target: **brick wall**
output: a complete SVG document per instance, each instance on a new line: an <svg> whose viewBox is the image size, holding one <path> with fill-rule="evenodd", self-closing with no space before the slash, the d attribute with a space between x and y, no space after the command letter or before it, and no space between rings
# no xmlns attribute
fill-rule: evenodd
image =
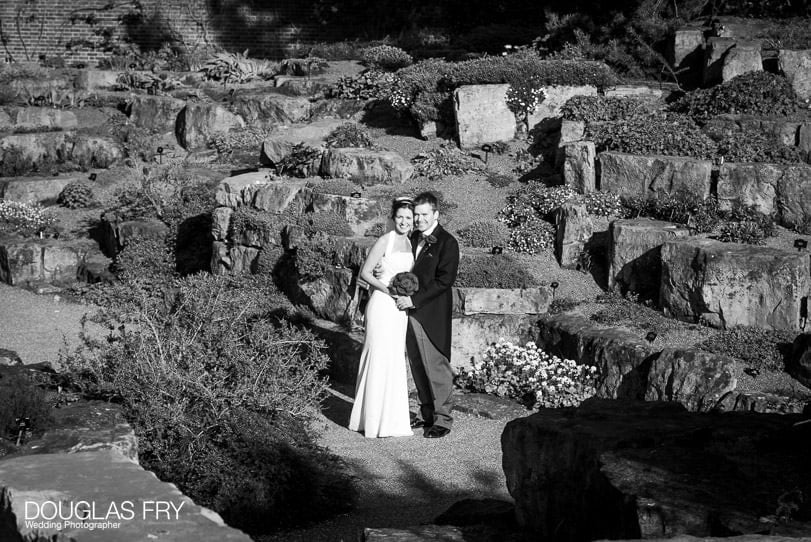
<svg viewBox="0 0 811 542"><path fill-rule="evenodd" d="M0 53L4 59L10 57L17 61L36 60L42 55L61 57L68 62L86 62L91 64L108 55L101 47L104 32L111 31L116 38L126 37L144 48L157 47L168 34L191 47L209 42L231 51L249 50L252 57L283 58L286 47L297 42L306 43L335 37L316 21L307 2L300 0L284 0L273 2L261 0L141 0L141 23L134 24L135 4L132 0L41 0L31 4L23 0L0 0L0 26L3 48Z"/></svg>

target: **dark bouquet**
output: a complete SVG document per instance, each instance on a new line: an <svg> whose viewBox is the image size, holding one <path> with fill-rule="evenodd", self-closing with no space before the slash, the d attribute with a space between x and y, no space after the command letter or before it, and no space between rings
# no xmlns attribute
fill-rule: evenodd
<svg viewBox="0 0 811 542"><path fill-rule="evenodd" d="M410 296L417 292L419 284L416 275L410 272L401 272L394 276L389 287L389 292L394 295L403 296Z"/></svg>

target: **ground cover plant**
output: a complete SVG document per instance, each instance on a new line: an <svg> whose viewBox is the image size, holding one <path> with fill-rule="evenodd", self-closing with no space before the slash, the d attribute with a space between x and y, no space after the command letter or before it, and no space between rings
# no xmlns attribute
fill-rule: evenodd
<svg viewBox="0 0 811 542"><path fill-rule="evenodd" d="M481 361L476 361L470 369L461 368L456 378L456 384L464 389L516 399L529 408L555 408L576 406L596 393L595 384L597 373L596 367L577 364L572 360L558 358L539 349L534 343L530 342L523 346L501 340L486 350Z"/></svg>
<svg viewBox="0 0 811 542"><path fill-rule="evenodd" d="M308 423L316 411L325 383L320 374L327 362L323 344L306 331L291 325L285 318L286 300L271 286L242 277L197 275L176 281L159 296L133 295L127 304L102 312L96 319L113 327L108 340L85 339L83 346L63 359L75 386L85 394L120 401L137 432L141 462L163 478L171 480L198 503L215 509L231 524L254 534L344 510L350 505L352 490L338 460L315 444Z"/></svg>

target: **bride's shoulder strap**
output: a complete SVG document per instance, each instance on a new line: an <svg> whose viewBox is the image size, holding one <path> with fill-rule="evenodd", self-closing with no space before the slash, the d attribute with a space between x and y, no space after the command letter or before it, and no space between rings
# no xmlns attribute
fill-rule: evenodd
<svg viewBox="0 0 811 542"><path fill-rule="evenodd" d="M385 234L387 237L386 248L384 254L384 256L389 256L391 253L393 247L394 239L394 232L389 232Z"/></svg>

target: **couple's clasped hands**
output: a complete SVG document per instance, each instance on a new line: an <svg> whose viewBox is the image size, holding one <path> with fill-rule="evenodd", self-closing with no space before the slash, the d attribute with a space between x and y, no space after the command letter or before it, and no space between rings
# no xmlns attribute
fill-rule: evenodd
<svg viewBox="0 0 811 542"><path fill-rule="evenodd" d="M388 293L395 300L397 308L400 310L406 310L414 307L413 303L410 296L401 296ZM376 278L380 278L383 273L382 265L379 263L374 267L373 273Z"/></svg>

